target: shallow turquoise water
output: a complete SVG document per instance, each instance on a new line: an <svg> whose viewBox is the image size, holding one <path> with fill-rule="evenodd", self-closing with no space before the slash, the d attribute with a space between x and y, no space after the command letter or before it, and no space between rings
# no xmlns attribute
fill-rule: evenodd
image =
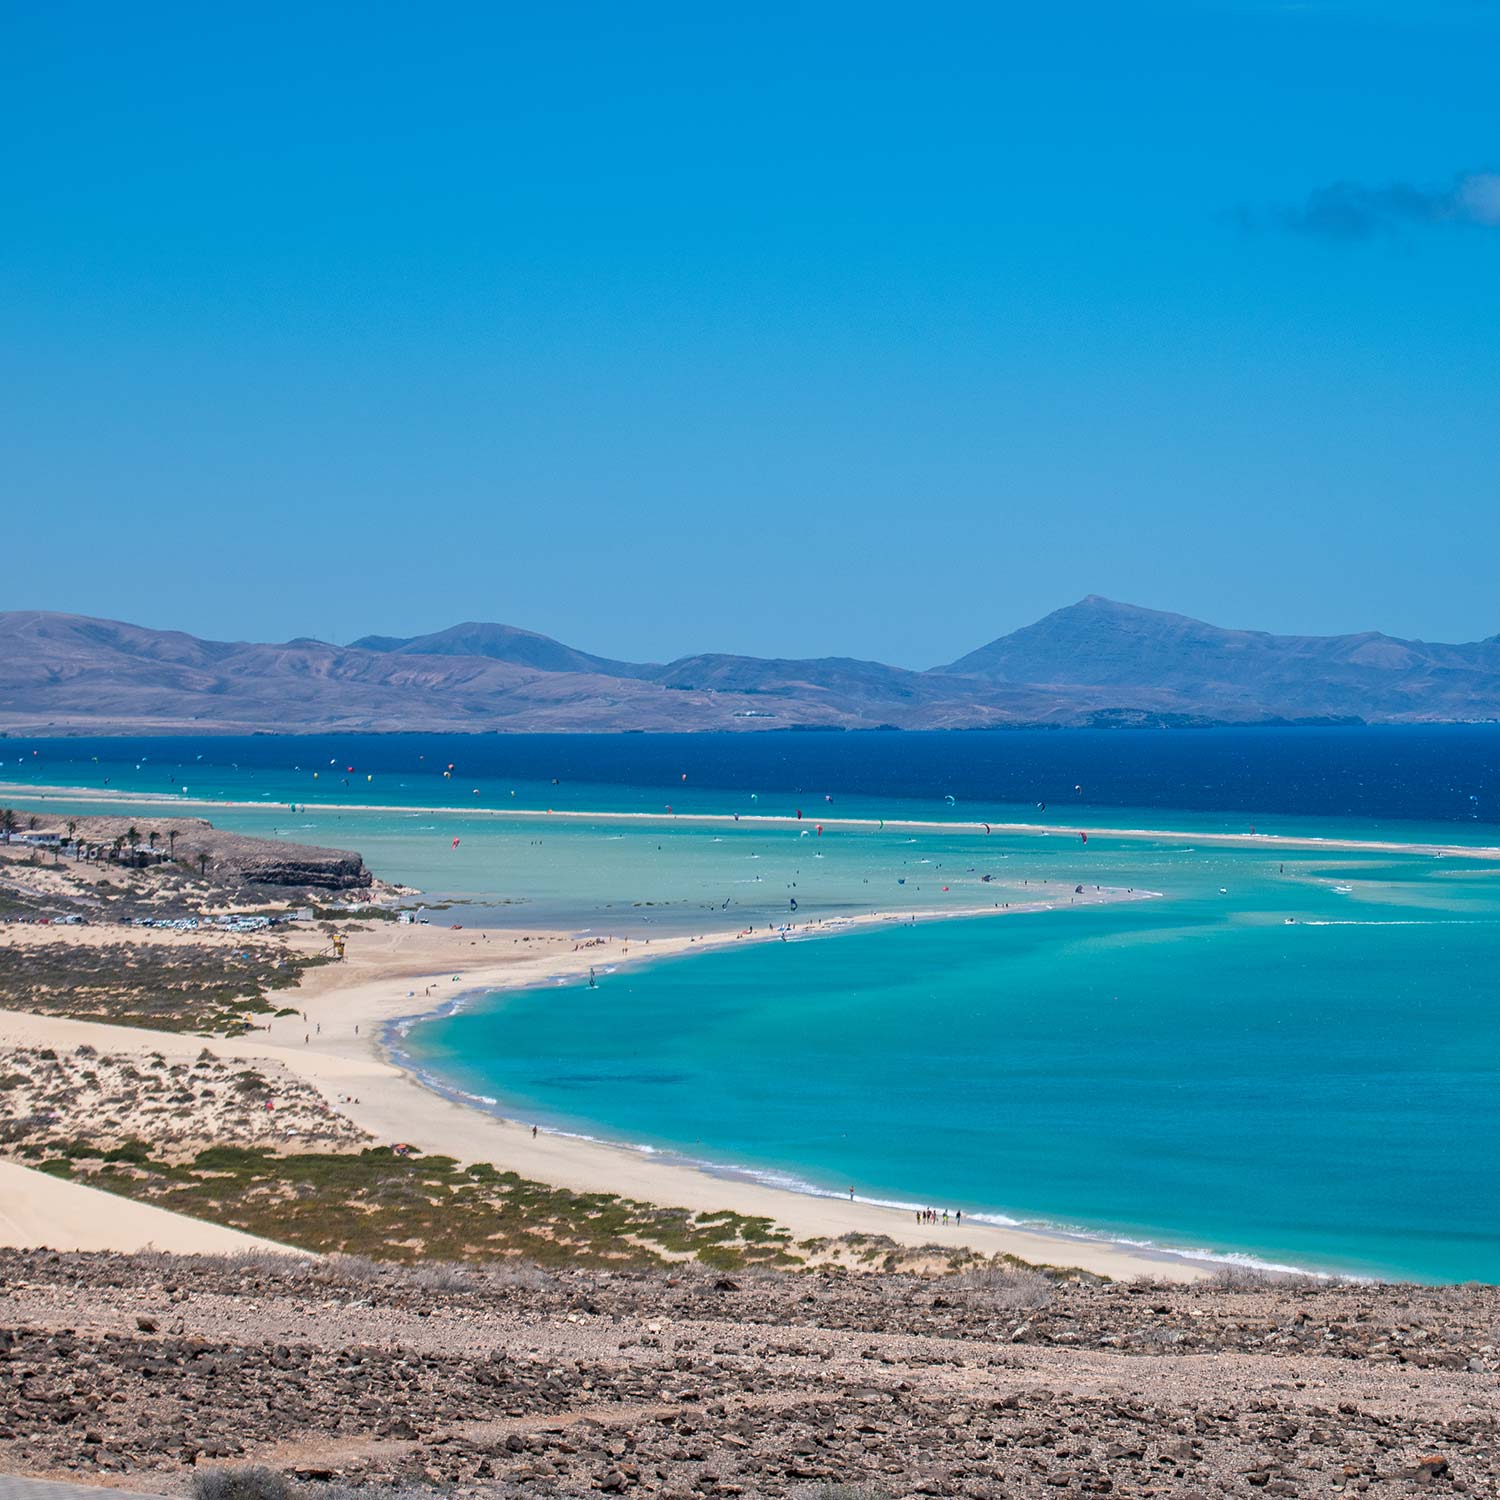
<svg viewBox="0 0 1500 1500"><path fill-rule="evenodd" d="M218 765L193 771L202 788L267 806L212 810L221 825L358 848L380 874L485 904L464 917L642 936L790 919L875 909L926 911L1070 895L1076 883L1161 892L1149 902L884 929L714 953L602 974L597 991L573 982L485 1000L412 1029L404 1044L423 1068L522 1117L831 1191L988 1214L1283 1263L1436 1279L1500 1279L1500 1033L1494 1018L1500 872L1480 860L1216 847L1193 842L1193 831L1221 828L1446 841L1494 842L1494 825L1281 812L1078 806L1078 822L1183 828L1162 842L976 835L967 806L946 810L959 828L918 833L683 826L663 810L821 811L812 794L769 793L752 805L744 788L519 783L516 804L663 809L662 822L633 827L433 811L452 797L451 779L399 771L365 785L397 811L337 811L308 796L305 771ZM833 815L941 818L947 804L834 789ZM153 791L151 762L107 767L111 789ZM143 809L142 827L170 824L171 804Z"/></svg>
<svg viewBox="0 0 1500 1500"><path fill-rule="evenodd" d="M1058 1224L1168 1246L1244 1252L1272 1262L1435 1279L1500 1279L1500 1138L1495 1100L1500 1074L1492 969L1499 918L1492 874L1402 859L1267 863L1261 854L1099 851L1124 872L1170 890L1163 902L914 926L719 953L606 975L594 992L575 983L488 999L461 1013L414 1028L406 1044L421 1065L528 1118L799 1181L824 1190Z"/></svg>

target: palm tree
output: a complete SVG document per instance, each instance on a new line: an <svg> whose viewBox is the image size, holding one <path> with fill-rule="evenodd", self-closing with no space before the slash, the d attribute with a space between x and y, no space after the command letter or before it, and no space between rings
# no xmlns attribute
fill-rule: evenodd
<svg viewBox="0 0 1500 1500"><path fill-rule="evenodd" d="M75 862L80 856L80 846L76 837L77 823L76 819L69 819L66 825L69 839L73 846Z"/></svg>
<svg viewBox="0 0 1500 1500"><path fill-rule="evenodd" d="M198 858L200 865L200 876L206 875L206 864L208 856L206 852L200 851Z"/></svg>
<svg viewBox="0 0 1500 1500"><path fill-rule="evenodd" d="M0 809L0 831L6 844L10 844L12 834L19 830L19 822L13 809L9 808Z"/></svg>
<svg viewBox="0 0 1500 1500"><path fill-rule="evenodd" d="M157 839L161 836L159 832L152 830L148 835L148 843L150 850L154 853Z"/></svg>
<svg viewBox="0 0 1500 1500"><path fill-rule="evenodd" d="M169 842L169 856L175 860L175 841L179 831L173 828L168 830L167 835Z"/></svg>

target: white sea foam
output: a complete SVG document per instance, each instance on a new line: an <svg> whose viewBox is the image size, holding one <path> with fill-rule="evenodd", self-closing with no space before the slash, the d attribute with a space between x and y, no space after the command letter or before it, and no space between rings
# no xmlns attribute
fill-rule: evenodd
<svg viewBox="0 0 1500 1500"><path fill-rule="evenodd" d="M1475 925L1495 925L1495 919L1448 919L1444 918L1422 919L1333 919L1301 918L1295 925L1310 927L1409 927Z"/></svg>

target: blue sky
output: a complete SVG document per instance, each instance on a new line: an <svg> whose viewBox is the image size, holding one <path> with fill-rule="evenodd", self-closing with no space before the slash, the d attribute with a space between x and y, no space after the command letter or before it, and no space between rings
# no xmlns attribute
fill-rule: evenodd
<svg viewBox="0 0 1500 1500"><path fill-rule="evenodd" d="M0 237L0 444L9 554L0 606L73 610L232 638L414 633L472 617L519 623L607 655L660 659L694 650L857 655L930 666L1091 591L1246 627L1468 639L1500 631L1492 560L1500 535L1500 92L1493 86L1500 6L1463 0L906 6L860 5L36 6L3 1L0 70L5 227Z"/></svg>

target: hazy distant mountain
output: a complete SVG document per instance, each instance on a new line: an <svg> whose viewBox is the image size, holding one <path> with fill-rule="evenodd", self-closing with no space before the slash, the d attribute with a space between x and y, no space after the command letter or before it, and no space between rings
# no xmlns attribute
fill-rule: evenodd
<svg viewBox="0 0 1500 1500"><path fill-rule="evenodd" d="M1500 703L1500 639L1457 645L1405 641L1375 632L1326 637L1279 636L1257 631L1222 629L1180 615L1145 609L1091 596L980 648L941 670L994 684L1021 683L1066 695L1081 689L1111 692L1126 704L1146 692L1167 695L1186 711L1239 720L1255 717L1354 717L1370 720L1442 720L1494 716Z"/></svg>
<svg viewBox="0 0 1500 1500"><path fill-rule="evenodd" d="M643 677L657 671L657 667L616 661L580 652L546 636L503 624L468 622L437 632L407 639L370 635L352 643L351 649L410 655L478 656L544 671L570 673L591 673L619 677Z"/></svg>
<svg viewBox="0 0 1500 1500"><path fill-rule="evenodd" d="M220 642L87 617L41 612L0 613L0 728L13 732L204 730L697 730L731 728L970 728L1041 724L1182 724L1354 720L1393 722L1500 719L1500 636L1462 646L1403 641L1375 633L1330 637L1289 637L1221 628L1092 596L925 673L850 658L772 659L713 654L688 656L662 666L614 661L512 626L471 623L412 639L368 636L348 647L304 639L278 644Z"/></svg>
<svg viewBox="0 0 1500 1500"><path fill-rule="evenodd" d="M1015 722L1017 714L976 703L971 683L954 683L946 702L937 677L923 702L849 686L811 670L804 681L736 687L698 679L689 664L657 669L664 681L585 670L547 671L484 655L343 647L305 639L282 644L226 643L67 614L0 613L0 729L55 732L185 730L427 729L449 731L526 730L692 730L777 727L835 728ZM485 631L473 637L475 644L492 644L499 638ZM572 652L567 659L580 664L603 659ZM930 675L881 670L926 682Z"/></svg>

